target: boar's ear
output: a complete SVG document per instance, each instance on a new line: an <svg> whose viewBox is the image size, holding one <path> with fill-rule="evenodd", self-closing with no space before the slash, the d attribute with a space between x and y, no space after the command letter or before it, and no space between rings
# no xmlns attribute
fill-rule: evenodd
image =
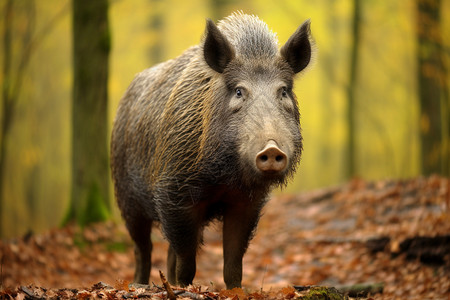
<svg viewBox="0 0 450 300"><path fill-rule="evenodd" d="M311 38L310 27L310 20L308 20L303 23L289 39L284 46L280 49L280 53L282 57L286 60L296 74L301 71L310 63L312 52Z"/></svg>
<svg viewBox="0 0 450 300"><path fill-rule="evenodd" d="M228 41L224 35L220 31L211 19L207 19L207 29L206 36L203 49L204 53L204 57L208 65L214 70L220 73L222 73L228 64L234 57L234 53L233 49Z"/></svg>

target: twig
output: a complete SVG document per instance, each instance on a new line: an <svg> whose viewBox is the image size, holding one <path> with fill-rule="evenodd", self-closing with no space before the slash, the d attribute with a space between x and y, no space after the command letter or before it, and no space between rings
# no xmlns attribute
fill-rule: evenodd
<svg viewBox="0 0 450 300"><path fill-rule="evenodd" d="M194 300L203 300L204 298L203 296L198 294L186 291L183 291L183 293L178 294L183 297L188 297Z"/></svg>
<svg viewBox="0 0 450 300"><path fill-rule="evenodd" d="M36 299L36 296L33 291L28 288L25 286L20 286L20 288L25 294L33 299Z"/></svg>
<svg viewBox="0 0 450 300"><path fill-rule="evenodd" d="M266 265L263 273L261 285L261 293L263 290L263 288L265 276L267 272L267 265Z"/></svg>
<svg viewBox="0 0 450 300"><path fill-rule="evenodd" d="M167 292L168 298L171 300L176 300L177 296L174 293L170 285L166 279L162 271L160 269L159 271L161 280Z"/></svg>

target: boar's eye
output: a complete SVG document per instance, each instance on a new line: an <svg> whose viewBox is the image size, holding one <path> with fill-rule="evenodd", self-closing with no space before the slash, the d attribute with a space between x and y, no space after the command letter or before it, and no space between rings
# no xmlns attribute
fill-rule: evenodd
<svg viewBox="0 0 450 300"><path fill-rule="evenodd" d="M281 94L283 98L287 98L288 96L287 88L285 87L283 87L281 93Z"/></svg>
<svg viewBox="0 0 450 300"><path fill-rule="evenodd" d="M237 98L241 98L243 96L242 89L240 88L236 88L235 93Z"/></svg>

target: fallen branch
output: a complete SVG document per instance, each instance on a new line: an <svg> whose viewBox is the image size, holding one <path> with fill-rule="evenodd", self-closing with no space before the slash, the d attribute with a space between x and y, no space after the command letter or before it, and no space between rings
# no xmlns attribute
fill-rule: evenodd
<svg viewBox="0 0 450 300"><path fill-rule="evenodd" d="M407 239L400 243L400 252L406 253L406 258L412 260L419 258L421 262L429 264L434 264L441 265L445 263L445 257L450 251L450 235L439 235L434 237L426 236L418 236Z"/></svg>
<svg viewBox="0 0 450 300"><path fill-rule="evenodd" d="M160 269L159 271L161 280L167 292L167 295L170 300L176 300L177 296L174 293L170 285L164 275L162 271Z"/></svg>
<svg viewBox="0 0 450 300"><path fill-rule="evenodd" d="M338 286L334 287L337 290L341 293L349 296L350 297L367 297L370 293L371 295L375 294L382 293L384 288L384 283L361 283L359 284ZM297 291L301 292L318 289L327 289L327 287L313 285L311 286L305 286L295 285L293 286ZM329 289L334 289L331 286Z"/></svg>
<svg viewBox="0 0 450 300"><path fill-rule="evenodd" d="M182 297L186 297L190 298L194 300L203 300L204 298L204 296L203 295L190 292L186 291L183 291L183 293L179 293L180 296Z"/></svg>

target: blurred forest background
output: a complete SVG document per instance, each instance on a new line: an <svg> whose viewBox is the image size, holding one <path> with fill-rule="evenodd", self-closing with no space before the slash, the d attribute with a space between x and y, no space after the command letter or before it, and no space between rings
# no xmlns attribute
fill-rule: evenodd
<svg viewBox="0 0 450 300"><path fill-rule="evenodd" d="M0 237L11 237L44 230L74 219L82 223L95 219L118 218L105 157L96 157L108 152L109 134L119 100L136 73L159 62L175 57L188 47L199 43L204 31L206 17L216 21L236 10L258 15L277 34L281 46L305 19L311 18L313 34L318 50L314 67L296 82L296 92L299 100L304 140L304 152L299 170L293 182L283 192L292 193L341 183L356 175L365 179L400 178L439 173L449 177L450 167L450 107L449 103L450 29L450 0L383 1L285 0L272 1L252 0L241 1L233 0L144 0L74 1L100 3L97 12L83 15L77 22L74 14L82 12L82 6L67 0L3 0L0 5L0 83L2 90L0 109ZM92 161L101 161L97 175L103 183L93 184L77 180L90 165L83 155L91 156ZM100 35L103 54L88 54L90 48L76 47L77 41L90 36L85 32ZM79 82L79 66L86 62L95 66L101 60L103 70L88 83ZM99 101L86 101L81 109L80 91L90 89L101 88ZM92 211L92 203L82 197L97 201L101 204L92 218L78 216L73 211ZM88 131L96 133L82 143L83 133ZM83 113L92 114L83 121ZM84 27L84 34L75 27Z"/></svg>

